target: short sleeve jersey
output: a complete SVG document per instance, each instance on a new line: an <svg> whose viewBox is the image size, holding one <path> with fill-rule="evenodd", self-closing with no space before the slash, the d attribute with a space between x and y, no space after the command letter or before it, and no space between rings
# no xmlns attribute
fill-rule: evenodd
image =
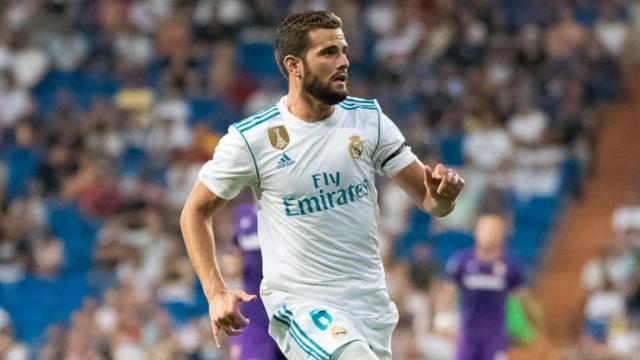
<svg viewBox="0 0 640 360"><path fill-rule="evenodd" d="M332 114L321 122L309 123L297 118L288 111L286 95L278 104L231 126L216 148L213 158L203 166L198 178L213 192L224 199L234 198L244 186L251 186L257 199L258 235L263 257L263 299L270 312L270 292L275 291L322 300L356 299L360 296L386 290L383 267L379 249L377 192L375 186L375 173L393 176L416 159L398 128L382 111L377 101L350 97L335 106Z"/></svg>
<svg viewBox="0 0 640 360"><path fill-rule="evenodd" d="M475 339L491 337L496 338L500 337L506 340L506 303L509 292L523 285L523 273L519 264L512 258L506 256L497 261L491 262L481 261L475 258L473 249L466 249L458 252L451 257L447 263L446 268L448 274L457 284L461 291L462 313L462 334L463 338Z"/></svg>

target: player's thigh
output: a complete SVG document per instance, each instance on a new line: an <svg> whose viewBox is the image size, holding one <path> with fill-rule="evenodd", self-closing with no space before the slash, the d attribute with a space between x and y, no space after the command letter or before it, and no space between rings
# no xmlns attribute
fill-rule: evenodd
<svg viewBox="0 0 640 360"><path fill-rule="evenodd" d="M334 352L343 345L357 340L367 342L356 322L343 312L330 307L317 304L291 304L280 307L273 316L268 331L288 359L310 359L329 360Z"/></svg>
<svg viewBox="0 0 640 360"><path fill-rule="evenodd" d="M393 302L387 311L382 311L374 315L361 319L362 327L362 331L369 345L378 358L382 360L392 360L391 343L392 335L398 321L398 313L394 303Z"/></svg>
<svg viewBox="0 0 640 360"><path fill-rule="evenodd" d="M379 358L373 351L369 345L363 341L356 340L350 343L344 345L337 349L332 356L330 360L379 360Z"/></svg>

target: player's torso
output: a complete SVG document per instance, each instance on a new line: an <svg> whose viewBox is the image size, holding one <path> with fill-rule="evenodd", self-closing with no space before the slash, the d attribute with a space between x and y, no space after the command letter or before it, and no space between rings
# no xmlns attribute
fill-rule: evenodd
<svg viewBox="0 0 640 360"><path fill-rule="evenodd" d="M316 285L321 284L340 294L346 294L344 287L373 289L384 288L382 265L379 255L377 229L377 197L372 156L378 142L378 112L374 106L346 108L337 105L329 118L317 123L306 123L281 109L271 110L269 119L263 118L258 126L245 125L240 127L251 149L259 175L259 183L254 187L259 203L258 213L260 240L263 252L264 276L268 288L282 288L283 284L292 285L286 290L301 293L305 291L320 292Z"/></svg>
<svg viewBox="0 0 640 360"><path fill-rule="evenodd" d="M464 264L461 276L461 281L465 290L472 293L482 293L483 295L494 294L499 296L505 294L508 288L508 264L502 260L491 262L483 262L473 258L469 258Z"/></svg>

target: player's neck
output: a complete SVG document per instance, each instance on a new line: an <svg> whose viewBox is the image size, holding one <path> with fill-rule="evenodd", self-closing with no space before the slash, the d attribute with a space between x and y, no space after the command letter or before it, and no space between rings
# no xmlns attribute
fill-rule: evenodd
<svg viewBox="0 0 640 360"><path fill-rule="evenodd" d="M294 90L288 92L287 101L287 105L289 112L297 118L310 123L321 121L329 117L334 112L334 106L323 103L309 95L301 91L292 91Z"/></svg>

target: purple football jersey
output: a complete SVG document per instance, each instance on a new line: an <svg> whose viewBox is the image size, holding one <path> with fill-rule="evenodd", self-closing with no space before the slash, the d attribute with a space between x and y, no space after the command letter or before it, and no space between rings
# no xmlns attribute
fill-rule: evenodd
<svg viewBox="0 0 640 360"><path fill-rule="evenodd" d="M245 291L251 294L258 294L261 280L262 280L262 261L257 230L257 220L255 206L249 202L238 206L235 210L235 240L238 247L242 250L243 264L243 286Z"/></svg>
<svg viewBox="0 0 640 360"><path fill-rule="evenodd" d="M241 314L250 319L250 324L242 330L242 334L233 339L233 343L241 347L240 360L262 359L266 360L285 359L280 353L275 343L268 334L269 319L259 295L260 285L262 278L262 262L260 246L258 239L256 210L254 204L246 203L236 207L235 212L236 245L241 249L243 261L243 288L247 293L257 295L258 299L251 302L241 302L240 307Z"/></svg>
<svg viewBox="0 0 640 360"><path fill-rule="evenodd" d="M475 258L474 249L466 249L454 254L447 264L447 272L455 281L461 291L462 315L461 341L473 343L503 343L505 350L508 344L506 326L506 303L509 292L522 285L523 281L523 275L520 267L514 260L504 256L499 260L491 262L484 262Z"/></svg>

